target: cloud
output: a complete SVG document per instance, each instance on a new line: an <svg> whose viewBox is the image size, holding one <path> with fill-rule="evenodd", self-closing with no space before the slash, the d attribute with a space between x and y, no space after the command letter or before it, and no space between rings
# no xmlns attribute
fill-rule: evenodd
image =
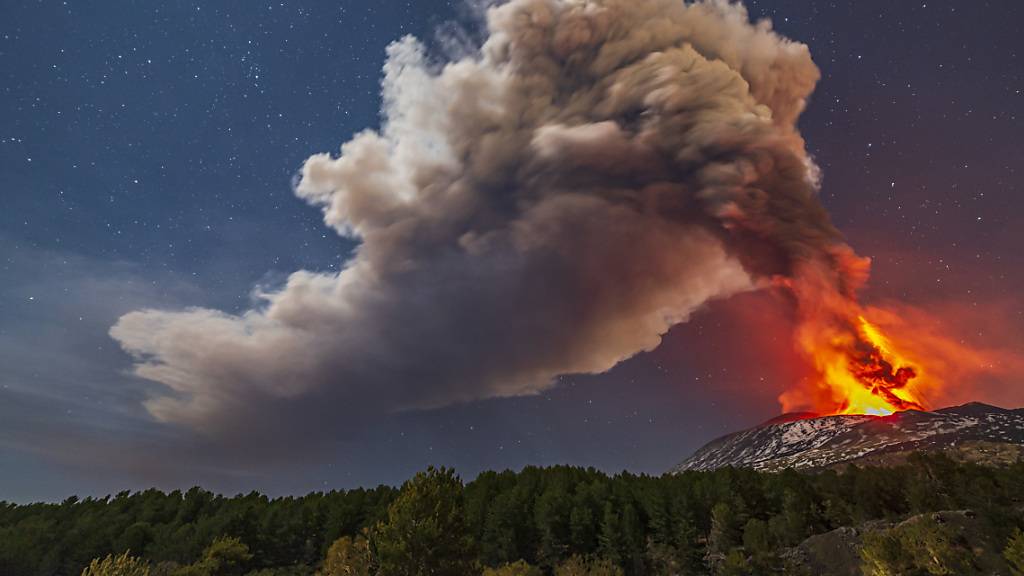
<svg viewBox="0 0 1024 576"><path fill-rule="evenodd" d="M109 332L136 361L135 374L165 387L145 404L156 419L186 426L224 443L259 440L286 448L296 437L341 435L383 413L542 392L563 374L604 372L625 359L658 346L664 334L710 300L735 294L813 263L836 285L858 281L853 258L816 198L817 172L794 125L820 75L805 46L775 35L768 22L751 23L743 6L718 0L688 4L673 0L515 0L488 9L486 40L477 52L450 62L433 62L418 41L408 37L390 46L383 84L383 128L359 133L342 146L340 155L318 154L306 160L295 190L299 197L323 210L325 224L360 244L339 274L296 271L280 289L260 294L260 305L238 316L210 309L134 311L122 317Z"/></svg>

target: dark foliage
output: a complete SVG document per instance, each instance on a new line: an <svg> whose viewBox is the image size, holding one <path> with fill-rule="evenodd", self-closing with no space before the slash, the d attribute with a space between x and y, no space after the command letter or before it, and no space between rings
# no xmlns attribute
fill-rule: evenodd
<svg viewBox="0 0 1024 576"><path fill-rule="evenodd" d="M595 470L570 467L527 468L519 472L485 472L464 487L447 470L438 488L416 480L408 484L431 498L420 501L409 488L388 515L400 492L392 488L315 493L304 497L271 499L256 493L227 498L197 489L167 494L154 490L97 499L69 499L59 504L0 505L0 574L7 576L78 576L91 560L129 551L154 565L189 565L201 559L204 550L220 536L236 537L252 553L246 569L267 574L320 566L330 545L343 536L353 538L382 526L414 526L443 535L458 530L449 552L471 555L465 566L497 567L524 561L550 574L573 557L599 559L620 568L626 574L771 572L781 565L779 552L814 534L878 519L896 520L935 510L970 509L984 520L993 541L1006 543L1021 525L1019 511L1024 492L1024 463L1001 469L955 463L940 456L923 456L897 468L851 468L842 472L768 474L732 469L655 477L627 474L610 476ZM444 522L423 528L412 519L424 505ZM889 541L871 541L883 558ZM395 559L406 542L392 539ZM946 536L937 531L933 540L941 544Z"/></svg>

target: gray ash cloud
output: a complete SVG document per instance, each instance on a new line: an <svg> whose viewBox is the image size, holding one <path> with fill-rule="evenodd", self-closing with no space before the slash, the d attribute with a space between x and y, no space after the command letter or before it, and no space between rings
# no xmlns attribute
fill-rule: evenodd
<svg viewBox="0 0 1024 576"><path fill-rule="evenodd" d="M281 288L260 294L262 304L238 316L210 309L136 311L121 317L110 333L136 360L135 374L165 387L145 404L152 416L227 442L255 437L286 446L295 435L329 430L337 437L383 413L492 398L536 394L550 387L558 375L604 372L630 356L657 347L665 333L707 302L777 280L810 274L823 289L850 294L863 278L863 267L835 230L817 197L818 174L795 124L820 75L806 47L775 34L767 22L751 23L744 6L717 0L687 4L675 0L515 0L488 9L486 40L479 50L453 61L436 62L410 37L391 45L383 83L382 129L360 132L343 145L339 155L318 154L305 161L295 194L323 210L325 225L361 243L339 273L295 272Z"/></svg>

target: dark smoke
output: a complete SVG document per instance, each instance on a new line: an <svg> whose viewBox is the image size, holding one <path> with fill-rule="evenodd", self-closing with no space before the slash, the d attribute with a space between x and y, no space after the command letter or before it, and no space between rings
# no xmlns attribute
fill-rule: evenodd
<svg viewBox="0 0 1024 576"><path fill-rule="evenodd" d="M168 388L145 405L160 420L182 424L224 440L273 429L274 434L329 426L339 432L381 412L541 392L560 374L602 372L637 353L655 348L667 331L709 300L792 278L819 291L849 296L864 278L864 266L841 240L816 196L818 173L794 124L820 75L805 46L776 35L768 22L751 23L743 6L718 0L685 4L677 0L514 0L487 11L487 40L477 53L440 66L430 62L416 39L407 38L390 46L383 87L383 129L359 133L342 146L340 155L316 154L303 167L296 195L323 209L326 225L362 243L340 274L297 271L280 290L262 295L264 305L238 316L205 309L135 312L122 317L110 333L137 361L136 374Z"/></svg>
<svg viewBox="0 0 1024 576"><path fill-rule="evenodd" d="M895 392L906 387L917 375L916 370L909 366L895 366L885 358L879 349L869 343L859 342L859 349L850 362L850 370L854 377L870 389L872 393L882 397L893 406L900 410L921 409L925 408L919 403L901 398Z"/></svg>

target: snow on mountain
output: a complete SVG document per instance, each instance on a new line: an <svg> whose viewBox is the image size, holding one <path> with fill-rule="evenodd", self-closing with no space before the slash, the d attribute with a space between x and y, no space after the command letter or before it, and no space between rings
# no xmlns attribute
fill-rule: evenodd
<svg viewBox="0 0 1024 576"><path fill-rule="evenodd" d="M755 428L728 435L710 442L671 471L706 470L730 466L772 471L788 468L811 469L917 451L958 450L968 446L973 450L994 450L1000 446L1010 447L1009 458L1019 458L1024 452L1024 409L1008 410L979 403L972 403L931 412L909 411L886 416L843 416L809 417L802 415L776 418Z"/></svg>

